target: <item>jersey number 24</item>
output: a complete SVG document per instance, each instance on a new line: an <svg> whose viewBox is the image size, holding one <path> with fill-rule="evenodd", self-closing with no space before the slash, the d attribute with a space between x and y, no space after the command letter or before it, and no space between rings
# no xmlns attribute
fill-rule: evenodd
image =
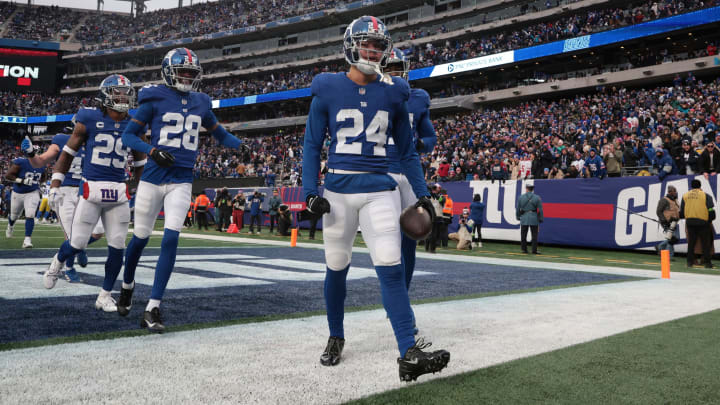
<svg viewBox="0 0 720 405"><path fill-rule="evenodd" d="M336 132L337 142L335 149L335 153L362 155L362 140L357 140L347 144L348 139L352 138L356 138L364 132L366 141L375 143L373 150L373 156L386 156L385 145L387 141L387 133L389 116L387 111L378 110L366 129L364 125L364 117L361 111L357 109L340 109L336 116L336 122L343 122L349 119L353 120L353 126L341 128Z"/></svg>

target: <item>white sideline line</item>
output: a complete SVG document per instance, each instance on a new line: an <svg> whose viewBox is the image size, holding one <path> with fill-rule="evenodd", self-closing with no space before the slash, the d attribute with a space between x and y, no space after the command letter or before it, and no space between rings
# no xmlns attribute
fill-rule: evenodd
<svg viewBox="0 0 720 405"><path fill-rule="evenodd" d="M437 253L433 254L422 252L417 252L417 258L466 263L478 263L519 267L556 270L588 272L640 277L658 278L662 275L658 271L619 267L607 267L595 265L568 263L524 260L477 256L458 255ZM259 239L201 234L181 233L180 238L210 240L250 244L289 247L289 241ZM324 250L323 244L298 242L297 247ZM692 273L673 272L671 278L683 278ZM369 249L364 247L353 247L353 252L369 253ZM163 236L161 231L153 231L152 236Z"/></svg>
<svg viewBox="0 0 720 405"><path fill-rule="evenodd" d="M213 403L288 403L317 404L338 403L404 386L399 380L395 359L398 355L393 335L383 309L345 314L346 342L343 361L336 367L322 367L318 360L327 340L327 325L323 316L233 326L176 333L41 347L3 352L0 358L0 395L5 403L70 403L83 402L144 403L149 401L178 404ZM638 328L709 311L720 307L716 292L720 286L720 276L692 275L684 279L657 279L418 305L415 311L422 334L432 334L433 347L451 351L451 364L440 376L447 376L554 350ZM60 370L63 374L72 376L73 384L56 384L50 389L38 389L37 381L55 381ZM134 306L129 321L135 322L141 313ZM433 380L436 376L422 376L421 381ZM120 390L117 384L118 378L123 382Z"/></svg>

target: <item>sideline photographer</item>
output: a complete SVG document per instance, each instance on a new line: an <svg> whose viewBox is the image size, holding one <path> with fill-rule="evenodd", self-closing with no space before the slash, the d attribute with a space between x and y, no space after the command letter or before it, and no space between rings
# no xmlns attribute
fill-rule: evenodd
<svg viewBox="0 0 720 405"><path fill-rule="evenodd" d="M678 194L675 186L669 185L667 188L667 195L659 201L656 211L659 221L663 229L663 234L664 238L656 247L656 251L669 250L671 259L674 255L674 244L679 240L679 233L678 222L680 218L680 207L677 202Z"/></svg>

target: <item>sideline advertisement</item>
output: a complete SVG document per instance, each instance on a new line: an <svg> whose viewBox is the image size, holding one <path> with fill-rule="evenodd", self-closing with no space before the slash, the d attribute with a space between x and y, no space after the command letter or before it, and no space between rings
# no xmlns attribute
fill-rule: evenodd
<svg viewBox="0 0 720 405"><path fill-rule="evenodd" d="M708 180L701 176L669 176L662 182L655 176L596 179L534 180L535 192L542 198L545 221L540 225L539 242L547 244L619 249L636 249L651 250L663 239L662 229L657 222L656 210L658 203L666 194L668 185L674 185L679 193L678 203L690 187L691 181L696 178L701 181L703 191L710 195L716 205L720 184L720 176L710 176ZM439 183L453 200L453 223L450 227L450 232L456 230L459 215L469 206L474 194L479 194L486 205L482 230L483 239L515 241L520 241L520 224L515 215L515 205L518 197L525 192L524 180L510 180L503 183L487 181L453 182ZM283 200L295 212L304 209L305 204L300 187L282 187L279 192ZM685 220L679 222L680 240L675 246L676 252L687 252ZM720 217L713 222L713 231L716 251L720 251ZM271 196L268 188L258 188ZM230 189L231 195L236 194L239 189ZM208 190L208 195L212 200L213 190ZM243 191L252 193L252 188Z"/></svg>

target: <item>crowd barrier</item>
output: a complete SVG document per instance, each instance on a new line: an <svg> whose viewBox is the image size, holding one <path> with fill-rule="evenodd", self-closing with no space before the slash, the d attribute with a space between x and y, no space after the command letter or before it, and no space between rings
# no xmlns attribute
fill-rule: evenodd
<svg viewBox="0 0 720 405"><path fill-rule="evenodd" d="M540 226L539 241L544 244L578 246L611 249L653 249L663 238L661 228L657 222L656 208L661 198L665 196L669 185L675 186L681 198L690 188L690 181L696 178L701 181L703 190L716 201L720 181L718 176L710 176L708 180L700 176L668 176L661 182L657 176L596 179L534 180L535 192L542 198L545 220ZM479 194L486 205L482 230L483 239L514 241L520 241L520 225L516 215L515 205L518 198L525 191L524 180L510 180L503 183L497 181L441 182L442 186L453 200L453 223L450 227L451 232L456 229L459 216L470 204L474 194ZM302 211L305 207L302 189L298 187L279 188L283 202L294 212ZM687 246L684 220L680 220L680 240L675 247L677 252L686 252ZM713 221L713 232L716 250L720 249L720 218ZM258 191L271 195L271 189L259 187ZM251 195L254 189L247 188L242 190ZM233 197L240 189L231 189ZM208 190L210 199L214 196L213 190ZM267 211L267 197L262 208Z"/></svg>

